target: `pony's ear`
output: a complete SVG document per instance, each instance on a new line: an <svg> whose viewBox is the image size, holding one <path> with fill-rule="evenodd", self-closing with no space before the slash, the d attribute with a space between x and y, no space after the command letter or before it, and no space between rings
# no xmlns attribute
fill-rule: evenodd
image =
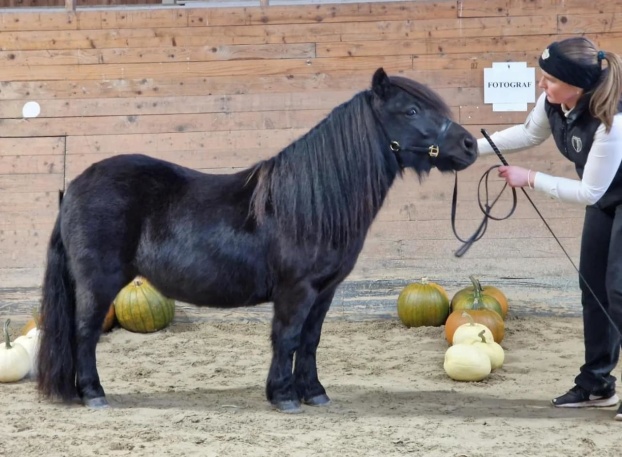
<svg viewBox="0 0 622 457"><path fill-rule="evenodd" d="M372 89L374 93L383 98L385 97L388 92L390 86L390 82L389 78L385 72L383 68L378 68L374 74L372 80Z"/></svg>

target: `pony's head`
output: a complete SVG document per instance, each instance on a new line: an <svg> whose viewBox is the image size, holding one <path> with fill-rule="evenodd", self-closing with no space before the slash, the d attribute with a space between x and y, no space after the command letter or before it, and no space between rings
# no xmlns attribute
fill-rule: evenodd
<svg viewBox="0 0 622 457"><path fill-rule="evenodd" d="M465 169L477 159L477 141L466 129L451 120L450 109L434 91L422 84L410 79L395 76L389 77L381 67L373 75L371 94L373 111L382 131L382 136L386 142L386 148L393 153L401 169L411 167L419 174L427 174L433 166L443 172Z"/></svg>

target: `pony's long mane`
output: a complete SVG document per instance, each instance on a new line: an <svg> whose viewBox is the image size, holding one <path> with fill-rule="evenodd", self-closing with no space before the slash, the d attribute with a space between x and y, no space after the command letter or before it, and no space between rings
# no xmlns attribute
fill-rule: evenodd
<svg viewBox="0 0 622 457"><path fill-rule="evenodd" d="M370 102L370 91L358 93L350 100L337 107L321 122L302 137L270 159L259 163L255 168L257 182L252 201L252 213L259 223L270 213L276 220L279 230L293 235L299 240L305 239L312 242L345 244L367 230L380 207L392 181L382 154L378 154L379 134Z"/></svg>

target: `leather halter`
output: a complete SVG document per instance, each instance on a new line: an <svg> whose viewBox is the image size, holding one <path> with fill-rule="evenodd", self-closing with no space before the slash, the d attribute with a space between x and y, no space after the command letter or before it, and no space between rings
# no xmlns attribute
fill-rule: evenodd
<svg viewBox="0 0 622 457"><path fill-rule="evenodd" d="M438 134L435 142L426 147L418 146L414 146L403 149L397 140L391 140L389 135L384 125L377 116L373 108L372 111L383 131L385 137L389 139L389 148L395 155L397 162L401 169L405 168L401 157L399 153L403 151L407 152L422 153L427 153L432 158L438 157L440 153L440 145L444 139L449 128L454 123L450 119L445 118L442 126Z"/></svg>

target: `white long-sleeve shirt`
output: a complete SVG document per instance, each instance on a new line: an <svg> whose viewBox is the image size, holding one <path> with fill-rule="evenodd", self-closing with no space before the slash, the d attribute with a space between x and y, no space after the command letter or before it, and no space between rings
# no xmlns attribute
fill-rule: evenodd
<svg viewBox="0 0 622 457"><path fill-rule="evenodd" d="M535 172L534 183L534 188L562 201L591 205L597 202L605 193L615 176L622 162L622 113L615 115L611 130L607 134L603 123L599 126L594 135L594 140L585 165L582 180L557 177L540 172ZM551 129L545 109L546 94L542 93L524 124L514 126L492 134L491 138L500 151L507 151L511 152L532 147L542 143L551 135ZM495 152L485 138L480 138L478 144L480 154L489 154Z"/></svg>

